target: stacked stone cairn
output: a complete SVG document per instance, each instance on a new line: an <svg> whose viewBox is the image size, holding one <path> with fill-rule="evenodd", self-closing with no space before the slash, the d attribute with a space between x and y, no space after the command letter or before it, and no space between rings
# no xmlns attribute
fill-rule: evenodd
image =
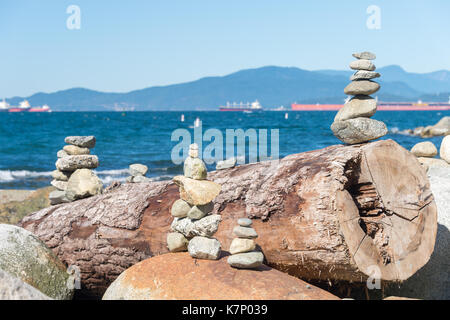
<svg viewBox="0 0 450 320"><path fill-rule="evenodd" d="M374 71L376 68L372 61L376 58L375 54L368 52L352 54L357 59L350 64L350 68L357 71L349 78L352 82L344 89L344 93L354 97L345 103L344 107L338 112L331 127L331 129L336 137L345 143L350 144L357 144L380 138L388 133L385 123L369 118L374 115L377 109L377 103L375 99L369 95L376 93L380 89L380 85L371 79L380 77L380 74Z"/></svg>
<svg viewBox="0 0 450 320"><path fill-rule="evenodd" d="M222 217L217 214L211 214L214 208L213 201L221 191L221 186L214 182L206 180L207 176L207 170L205 164L198 156L199 151L197 144L191 144L189 150L189 154L184 163L184 175L174 177L173 181L179 186L180 198L174 202L171 209L171 213L174 218L171 228L172 232L167 234L167 244L170 252L188 251L192 258L203 259L216 260L220 257L221 249L221 243L213 237L217 230Z"/></svg>
<svg viewBox="0 0 450 320"><path fill-rule="evenodd" d="M51 183L57 190L50 193L49 198L52 205L74 201L78 199L86 198L101 193L103 189L103 185L101 181L91 169L97 168L99 164L98 157L94 155L90 155L90 150L95 146L96 140L94 136L70 136L65 138L66 146L57 153L56 170L52 172L53 179Z"/></svg>
<svg viewBox="0 0 450 320"><path fill-rule="evenodd" d="M149 178L145 177L145 176L148 171L148 167L142 164L133 164L129 166L130 177L127 177L126 181L130 183L134 183L149 182L150 180Z"/></svg>
<svg viewBox="0 0 450 320"><path fill-rule="evenodd" d="M238 219L238 225L233 230L233 234L238 237L232 240L229 251L231 254L227 261L232 267L243 269L254 269L258 267L263 264L264 257L263 253L259 251L255 251L256 245L254 239L258 236L256 232L252 227L252 220L246 218Z"/></svg>

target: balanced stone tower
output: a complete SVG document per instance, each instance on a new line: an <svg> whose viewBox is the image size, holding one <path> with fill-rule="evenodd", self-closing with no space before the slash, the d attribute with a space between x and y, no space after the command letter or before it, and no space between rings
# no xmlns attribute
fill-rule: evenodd
<svg viewBox="0 0 450 320"><path fill-rule="evenodd" d="M238 219L238 225L233 230L233 234L238 238L233 239L229 250L231 254L227 261L232 267L244 269L253 269L259 267L263 262L264 257L263 253L259 251L255 251L256 245L254 239L258 236L256 232L252 227L252 220L246 218Z"/></svg>
<svg viewBox="0 0 450 320"><path fill-rule="evenodd" d="M145 176L148 171L148 167L146 165L140 164L131 164L129 167L130 176L128 177L127 177L126 181L130 183L135 183L148 182L151 180Z"/></svg>
<svg viewBox="0 0 450 320"><path fill-rule="evenodd" d="M380 89L380 85L371 79L381 77L379 73L375 72L376 66L371 62L376 58L375 54L368 52L352 54L357 59L350 64L350 68L357 71L350 78L351 82L344 90L345 94L353 96L337 114L331 127L331 129L336 137L345 143L350 144L357 144L362 143L379 138L387 134L388 130L384 123L370 118L374 115L377 109L377 101L369 95L376 93Z"/></svg>
<svg viewBox="0 0 450 320"><path fill-rule="evenodd" d="M198 158L198 144L191 144L189 150L189 154L184 163L184 176L177 176L172 179L179 186L180 198L174 202L171 209L171 213L174 218L171 228L172 232L167 235L167 246L171 252L188 251L192 258L215 260L220 257L221 245L219 241L212 237L218 229L219 224L221 220L221 216L217 214L211 214L214 208L213 201L221 191L221 186L214 182L206 180L207 176L207 170L203 161Z"/></svg>
<svg viewBox="0 0 450 320"><path fill-rule="evenodd" d="M55 165L57 170L52 172L53 179L51 183L57 190L50 193L49 198L52 205L69 202L102 193L103 186L102 182L91 169L97 168L99 164L98 157L94 155L90 155L90 149L95 146L96 140L94 136L70 136L65 138L66 146L61 150L57 154L58 159Z"/></svg>

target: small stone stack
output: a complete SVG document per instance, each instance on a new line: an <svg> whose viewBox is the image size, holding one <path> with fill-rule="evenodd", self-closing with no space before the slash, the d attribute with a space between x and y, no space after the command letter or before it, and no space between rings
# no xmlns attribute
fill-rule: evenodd
<svg viewBox="0 0 450 320"><path fill-rule="evenodd" d="M345 143L350 144L357 144L362 143L379 138L387 134L388 130L384 123L370 118L374 115L377 109L377 101L369 95L376 93L380 89L380 85L371 79L380 77L380 74L374 71L376 68L372 61L376 58L375 54L368 52L352 54L357 60L350 63L350 68L357 71L350 78L351 82L344 90L345 94L353 96L337 114L331 127L331 129L336 137Z"/></svg>
<svg viewBox="0 0 450 320"><path fill-rule="evenodd" d="M184 163L184 176L177 176L172 179L180 188L180 199L176 200L172 206L171 213L174 218L171 228L172 232L167 235L167 244L170 251L173 252L188 251L192 258L215 260L219 258L221 250L221 245L219 241L212 237L216 232L222 217L217 214L211 214L214 208L213 201L221 191L221 186L214 182L206 180L207 174L207 170L203 161L198 158L198 144L191 144L189 151L189 155Z"/></svg>
<svg viewBox="0 0 450 320"><path fill-rule="evenodd" d="M252 220L246 218L238 219L238 225L233 230L233 234L238 237L232 240L229 251L231 254L227 261L232 267L243 269L254 269L258 267L263 264L264 257L263 253L259 251L255 251L256 245L254 239L258 236L256 232L252 227Z"/></svg>
<svg viewBox="0 0 450 320"><path fill-rule="evenodd" d="M142 164L133 164L129 166L130 176L125 180L130 183L134 183L149 182L150 180L149 178L145 177L145 176L148 171L148 167Z"/></svg>
<svg viewBox="0 0 450 320"><path fill-rule="evenodd" d="M100 179L95 175L91 169L97 168L99 164L98 157L94 155L90 155L90 149L95 146L96 140L94 136L70 136L65 138L65 142L69 145L64 146L63 150L58 151L57 155L58 159L55 165L57 170L52 172L53 179L51 183L57 190L49 194L49 198L52 205L68 202L102 193L103 185Z"/></svg>

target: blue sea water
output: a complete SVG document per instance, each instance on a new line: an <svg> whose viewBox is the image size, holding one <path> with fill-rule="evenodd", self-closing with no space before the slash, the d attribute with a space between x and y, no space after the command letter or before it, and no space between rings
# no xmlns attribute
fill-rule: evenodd
<svg viewBox="0 0 450 320"><path fill-rule="evenodd" d="M133 163L142 163L150 167L150 172L146 175L155 180L169 179L175 175L182 173L182 166L174 164L171 160L171 149L180 141L171 141L172 132L180 127L190 131L193 137L193 125L196 117L202 121L203 132L211 128L217 128L225 134L225 129L269 129L279 129L279 150L280 156L322 148L335 144L342 144L329 129L336 112L265 112L249 113L231 112L92 112L16 113L0 113L0 189L31 189L48 186L51 180L50 172L55 169L56 154L64 145L64 137L71 135L95 135L98 143L91 152L99 157L100 165L96 172L106 185L115 180L124 180L128 175L128 166ZM450 111L416 111L412 112L378 111L373 118L386 122L390 133L381 139L392 139L408 149L424 139L402 133L406 129L435 124L444 116L450 116ZM439 147L443 137L427 138ZM184 123L180 120L182 113L185 117ZM213 169L215 165L209 165L209 170ZM205 147L210 142L204 142Z"/></svg>

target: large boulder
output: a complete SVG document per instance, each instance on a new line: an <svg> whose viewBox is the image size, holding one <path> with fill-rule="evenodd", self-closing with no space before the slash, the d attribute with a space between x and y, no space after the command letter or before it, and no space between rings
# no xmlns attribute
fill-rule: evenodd
<svg viewBox="0 0 450 320"><path fill-rule="evenodd" d="M447 116L442 118L439 122L434 125L432 125L424 127L418 127L413 130L414 135L419 135L424 138L432 137L437 136L450 135L450 116Z"/></svg>
<svg viewBox="0 0 450 320"><path fill-rule="evenodd" d="M450 135L449 135L445 137L444 138L441 143L440 150L440 155L441 159L445 160L446 162L450 164Z"/></svg>
<svg viewBox="0 0 450 320"><path fill-rule="evenodd" d="M24 229L12 225L0 224L0 269L5 271L34 287L43 293L54 299L62 300L71 299L73 295L73 283L71 284L70 276L66 271L66 267L50 249L46 245L30 232Z"/></svg>
<svg viewBox="0 0 450 320"><path fill-rule="evenodd" d="M103 184L101 180L96 176L92 170L86 169L77 169L71 176L67 184L66 193L66 197L71 201L88 197L96 195L101 193L103 188Z"/></svg>
<svg viewBox="0 0 450 320"><path fill-rule="evenodd" d="M35 288L3 271L4 270L0 270L0 300L50 300L52 299L45 295Z"/></svg>
<svg viewBox="0 0 450 320"><path fill-rule="evenodd" d="M168 253L145 260L133 266L125 271L112 283L103 296L103 300L218 300L333 300L339 298L327 292L298 279L276 270L263 265L256 270L245 270L232 268L227 264L225 255L219 261L207 260L193 260L188 253Z"/></svg>

